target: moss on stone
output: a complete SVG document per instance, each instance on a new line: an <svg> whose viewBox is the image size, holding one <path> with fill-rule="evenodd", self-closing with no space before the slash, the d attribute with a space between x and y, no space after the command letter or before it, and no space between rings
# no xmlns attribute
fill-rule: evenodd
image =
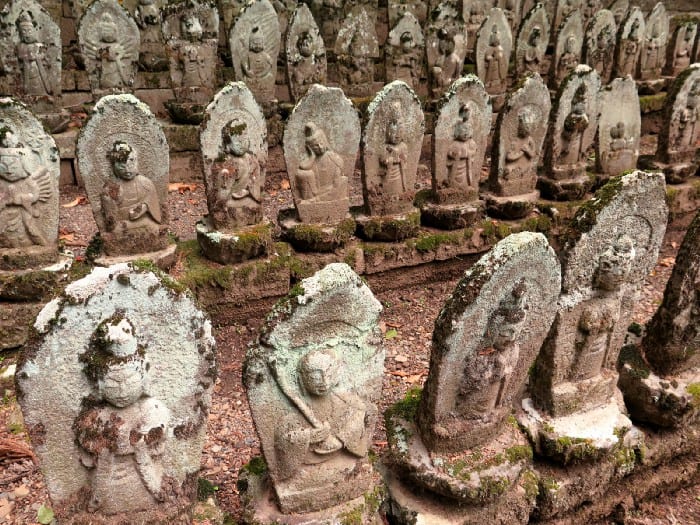
<svg viewBox="0 0 700 525"><path fill-rule="evenodd" d="M548 217L544 215L539 215L535 217L528 218L521 222L520 231L525 231L538 232L546 234L549 233L552 228L552 220Z"/></svg>
<svg viewBox="0 0 700 525"><path fill-rule="evenodd" d="M205 478L199 477L197 484L197 496L200 501L206 501L210 497L214 495L218 489L214 484Z"/></svg>
<svg viewBox="0 0 700 525"><path fill-rule="evenodd" d="M640 110L642 114L654 112L662 110L665 102L666 97L666 93L659 93L659 94L640 96L639 99L640 106Z"/></svg>
<svg viewBox="0 0 700 525"><path fill-rule="evenodd" d="M524 460L532 460L533 456L532 448L528 445L517 445L506 449L505 454L509 462L514 463Z"/></svg>
<svg viewBox="0 0 700 525"><path fill-rule="evenodd" d="M342 514L338 517L340 525L362 525L363 521L363 515L364 507L365 506L361 505L353 509Z"/></svg>
<svg viewBox="0 0 700 525"><path fill-rule="evenodd" d="M625 345L621 348L618 360L619 365L627 364L630 367L629 374L636 378L643 379L649 378L650 370L648 366L641 355L640 350L636 345Z"/></svg>
<svg viewBox="0 0 700 525"><path fill-rule="evenodd" d="M696 407L700 407L700 383L692 383L686 386L686 390L693 398L693 405Z"/></svg>
<svg viewBox="0 0 700 525"><path fill-rule="evenodd" d="M255 456L247 463L242 467L245 471L256 476L260 476L264 475L267 471L267 466L265 461L262 456Z"/></svg>
<svg viewBox="0 0 700 525"><path fill-rule="evenodd" d="M399 417L407 421L413 421L416 415L422 396L422 389L418 387L408 390L403 399L402 399L396 403L387 410L387 417L391 412L391 417Z"/></svg>
<svg viewBox="0 0 700 525"><path fill-rule="evenodd" d="M460 245L463 240L463 235L455 232L451 232L447 233L442 233L421 235L421 236L414 240L414 248L420 252L428 252L436 250L439 246L447 244L454 245Z"/></svg>
<svg viewBox="0 0 700 525"><path fill-rule="evenodd" d="M535 471L529 469L522 473L520 484L523 489L524 489L526 496L529 501L534 502L539 494L539 485L540 487L539 479Z"/></svg>

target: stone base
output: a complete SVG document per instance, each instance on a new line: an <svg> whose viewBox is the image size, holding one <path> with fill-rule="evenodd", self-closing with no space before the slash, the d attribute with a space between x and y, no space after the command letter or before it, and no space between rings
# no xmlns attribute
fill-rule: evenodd
<svg viewBox="0 0 700 525"><path fill-rule="evenodd" d="M272 244L272 226L269 221L259 224L241 228L232 233L225 233L214 230L208 216L196 223L197 239L202 253L209 259L222 264L235 264L258 257L266 256L270 251Z"/></svg>
<svg viewBox="0 0 700 525"><path fill-rule="evenodd" d="M0 351L11 349L18 348L24 345L29 335L30 329L37 315L43 307L45 303L41 302L25 302L17 303L0 301Z"/></svg>
<svg viewBox="0 0 700 525"><path fill-rule="evenodd" d="M53 264L38 268L13 271L0 271L0 300L21 301L49 300L59 293L58 288L62 286L61 282L66 278L66 272L71 268L74 256L71 252L63 252L58 254L58 258Z"/></svg>
<svg viewBox="0 0 700 525"><path fill-rule="evenodd" d="M683 162L669 163L665 163L649 156L641 156L639 162L639 169L663 171L667 184L681 184L686 182L688 178L696 174L700 166L697 160L692 160Z"/></svg>
<svg viewBox="0 0 700 525"><path fill-rule="evenodd" d="M439 204L428 202L421 206L421 223L427 226L442 229L451 230L469 227L484 217L485 204L481 201L474 201L463 204Z"/></svg>
<svg viewBox="0 0 700 525"><path fill-rule="evenodd" d="M303 223L298 219L295 209L291 208L279 211L278 222L282 230L282 238L288 242L298 251L311 252L331 252L345 245L355 231L355 221L349 217L342 221L335 224L309 223Z"/></svg>
<svg viewBox="0 0 700 525"><path fill-rule="evenodd" d="M660 427L677 428L697 418L700 398L700 370L690 370L673 376L659 377L651 371L641 357L637 346L629 345L621 353L620 379L618 384L623 394L626 406L635 421L641 421Z"/></svg>
<svg viewBox="0 0 700 525"><path fill-rule="evenodd" d="M561 179L555 179L547 177L538 177L537 187L541 192L542 196L547 199L561 201L570 201L583 199L593 186L595 182L595 176L582 175L584 176Z"/></svg>
<svg viewBox="0 0 700 525"><path fill-rule="evenodd" d="M177 245L172 244L159 251L129 255L116 255L114 256L104 255L97 257L94 261L94 265L107 267L115 264L133 262L137 260L148 260L162 269L166 271L174 264Z"/></svg>
<svg viewBox="0 0 700 525"><path fill-rule="evenodd" d="M49 246L34 246L18 248L2 249L0 255L0 271L11 271L45 267L54 264L58 261L58 250L56 244Z"/></svg>
<svg viewBox="0 0 700 525"><path fill-rule="evenodd" d="M269 478L266 473L257 474L244 469L239 473L238 488L243 510L242 523L251 525L266 524L289 525L319 525L342 524L346 523L356 525L382 525L383 522L378 512L381 501L381 493L377 490L372 490L359 497L338 505L314 512L290 514L283 514L277 506Z"/></svg>
<svg viewBox="0 0 700 525"><path fill-rule="evenodd" d="M662 91L667 88L670 83L674 78L674 77L657 78L659 77L655 75L653 79L641 80L637 80L637 86L639 95L654 95Z"/></svg>
<svg viewBox="0 0 700 525"><path fill-rule="evenodd" d="M359 213L353 216L357 224L357 235L365 239L372 241L383 241L388 242L399 241L418 235L421 217L419 210L415 208L411 212L395 215L369 216Z"/></svg>
<svg viewBox="0 0 700 525"><path fill-rule="evenodd" d="M613 396L605 406L578 412L568 416L552 417L537 410L529 398L522 401L523 412L519 413L519 422L524 427L530 438L536 453L540 456L546 457L563 465L599 460L614 452L634 455L635 451L643 446L643 435L632 424L630 420L621 410L620 402Z"/></svg>
<svg viewBox="0 0 700 525"><path fill-rule="evenodd" d="M513 196L503 197L488 193L482 195L486 202L486 209L489 216L497 218L508 219L519 219L524 217L533 210L537 201L541 197L537 190L527 194Z"/></svg>
<svg viewBox="0 0 700 525"><path fill-rule="evenodd" d="M181 124L190 124L199 125L203 120L206 104L187 102L179 102L175 100L169 100L164 103L173 122Z"/></svg>

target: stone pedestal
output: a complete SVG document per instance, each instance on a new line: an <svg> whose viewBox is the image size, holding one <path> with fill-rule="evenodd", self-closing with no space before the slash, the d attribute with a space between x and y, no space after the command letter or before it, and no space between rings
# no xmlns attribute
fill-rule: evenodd
<svg viewBox="0 0 700 525"><path fill-rule="evenodd" d="M96 257L93 261L95 265L107 267L117 264L124 263L128 263L140 260L144 260L149 261L164 270L168 270L175 262L176 244L171 244L162 249L151 252L142 253L131 255L101 255Z"/></svg>
<svg viewBox="0 0 700 525"><path fill-rule="evenodd" d="M194 102L179 101L172 99L171 100L165 101L164 104L173 122L181 124L189 124L198 125L203 121L206 104Z"/></svg>
<svg viewBox="0 0 700 525"><path fill-rule="evenodd" d="M400 214L375 216L365 215L361 213L354 214L354 218L357 224L357 234L363 238L372 241L400 241L410 237L416 236L419 230L421 215L419 210L415 208L411 212Z"/></svg>
<svg viewBox="0 0 700 525"><path fill-rule="evenodd" d="M331 252L345 245L355 231L355 221L349 216L344 220L335 224L321 223L308 223L300 221L295 208L289 208L280 211L278 215L278 222L282 230L282 238L289 243L297 250L302 251Z"/></svg>
<svg viewBox="0 0 700 525"><path fill-rule="evenodd" d="M484 218L485 204L483 201L472 201L464 204L444 204L432 202L426 202L420 207L421 217L421 223L427 226L449 230L459 229L469 227Z"/></svg>
<svg viewBox="0 0 700 525"><path fill-rule="evenodd" d="M594 185L596 178L594 174L587 174L568 178L556 179L548 177L538 177L537 186L544 198L552 200L563 201L582 200Z"/></svg>
<svg viewBox="0 0 700 525"><path fill-rule="evenodd" d="M221 232L214 229L209 218L205 217L196 223L197 239L202 253L209 259L224 264L235 264L258 257L262 257L268 254L272 245L272 224L268 221L260 224L240 228L234 232Z"/></svg>
<svg viewBox="0 0 700 525"><path fill-rule="evenodd" d="M498 196L491 193L481 194L486 203L486 209L489 216L506 219L519 219L524 217L533 210L537 201L540 197L540 192L536 190L527 194L511 196Z"/></svg>

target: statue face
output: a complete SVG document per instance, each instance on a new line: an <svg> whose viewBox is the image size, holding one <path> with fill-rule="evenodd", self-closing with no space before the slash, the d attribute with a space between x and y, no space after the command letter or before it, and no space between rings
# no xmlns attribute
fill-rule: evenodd
<svg viewBox="0 0 700 525"><path fill-rule="evenodd" d="M188 15L183 17L181 21L181 29L182 33L188 40L193 41L201 40L203 32L202 27L198 18L192 15Z"/></svg>
<svg viewBox="0 0 700 525"><path fill-rule="evenodd" d="M303 33L297 41L297 48L301 56L305 57L309 57L313 55L313 42L311 36L307 33Z"/></svg>
<svg viewBox="0 0 700 525"><path fill-rule="evenodd" d="M323 143L320 138L314 137L310 137L312 138L307 139L307 146L315 155L319 156L325 153L327 149Z"/></svg>
<svg viewBox="0 0 700 525"><path fill-rule="evenodd" d="M112 43L116 42L117 38L117 32L116 25L110 20L103 20L100 24L100 41L107 43Z"/></svg>
<svg viewBox="0 0 700 525"><path fill-rule="evenodd" d="M0 149L0 178L1 178L9 182L14 182L27 177L28 175L25 170L18 152L11 152L6 150Z"/></svg>
<svg viewBox="0 0 700 525"><path fill-rule="evenodd" d="M395 145L401 143L401 134L399 124L395 121L391 121L387 126L386 133L386 137L387 143Z"/></svg>
<svg viewBox="0 0 700 525"><path fill-rule="evenodd" d="M113 161L113 173L119 178L125 180L132 180L138 173L138 160L136 152L132 151L125 160L121 160L117 159Z"/></svg>
<svg viewBox="0 0 700 525"><path fill-rule="evenodd" d="M472 125L467 121L459 121L455 128L455 139L462 142L466 142L468 140L473 137Z"/></svg>
<svg viewBox="0 0 700 525"><path fill-rule="evenodd" d="M247 151L247 147L245 139L241 135L235 134L231 134L229 137L229 141L227 145L227 151L236 157L240 157L244 156Z"/></svg>
<svg viewBox="0 0 700 525"><path fill-rule="evenodd" d="M518 115L518 137L525 138L530 136L535 119L533 113L526 108L523 108Z"/></svg>
<svg viewBox="0 0 700 525"><path fill-rule="evenodd" d="M449 38L443 38L439 40L438 47L441 54L444 55L449 55L453 53L455 48L455 44L453 40Z"/></svg>
<svg viewBox="0 0 700 525"><path fill-rule="evenodd" d="M600 256L595 280L598 288L608 291L617 291L625 281L631 269L631 265L634 258L634 250L629 239L617 239L615 244L609 248Z"/></svg>
<svg viewBox="0 0 700 525"><path fill-rule="evenodd" d="M137 360L110 366L105 375L99 382L99 389L103 399L115 407L120 408L129 406L136 402L144 393L144 380L143 365L141 361Z"/></svg>
<svg viewBox="0 0 700 525"><path fill-rule="evenodd" d="M249 50L255 53L259 53L264 51L264 44L262 36L260 35L251 34L249 41Z"/></svg>
<svg viewBox="0 0 700 525"><path fill-rule="evenodd" d="M19 24L18 29L20 38L22 42L27 44L36 43L38 40L37 32L36 29L31 21L24 21Z"/></svg>

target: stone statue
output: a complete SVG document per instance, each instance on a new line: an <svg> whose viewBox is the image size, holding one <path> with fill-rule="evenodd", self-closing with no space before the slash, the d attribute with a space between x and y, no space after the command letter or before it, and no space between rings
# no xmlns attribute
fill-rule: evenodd
<svg viewBox="0 0 700 525"><path fill-rule="evenodd" d="M326 50L318 28L306 4L299 4L293 14L287 38L286 52L287 64L287 74L291 95L295 101L300 99L308 90L311 85L315 83L324 84L326 80L327 68Z"/></svg>
<svg viewBox="0 0 700 525"><path fill-rule="evenodd" d="M51 243L42 230L40 217L45 204L52 198L53 186L49 170L42 166L33 171L28 170L28 164L32 155L31 150L20 143L13 130L4 126L0 131L0 248L20 248L32 246L47 246Z"/></svg>
<svg viewBox="0 0 700 525"><path fill-rule="evenodd" d="M567 39L565 44L564 51L559 60L557 65L556 78L558 83L561 83L566 76L575 68L579 61L579 57L577 52L578 48L578 43L575 36L571 35Z"/></svg>
<svg viewBox="0 0 700 525"><path fill-rule="evenodd" d="M149 364L146 360L144 347L138 342L133 324L127 318L116 315L100 323L94 332L87 350L80 358L85 365L84 372L96 390L96 396L84 401L84 409L75 421L73 426L81 453L80 461L90 472L90 498L87 510L108 515L148 510L164 499L162 491L163 473L161 458L171 434L170 424L170 412L163 402L147 395L146 388Z"/></svg>
<svg viewBox="0 0 700 525"><path fill-rule="evenodd" d="M549 86L553 89L557 89L566 76L581 62L581 59L584 37L581 12L575 9L562 23L556 36L556 42L549 72Z"/></svg>
<svg viewBox="0 0 700 525"><path fill-rule="evenodd" d="M17 19L17 29L20 40L16 47L17 57L22 74L22 82L24 94L34 96L51 95L55 86L52 86L48 75L46 62L47 60L45 44L39 41L33 15L28 11L23 11Z"/></svg>
<svg viewBox="0 0 700 525"><path fill-rule="evenodd" d="M108 155L112 166L113 173L116 179L111 179L106 182L101 193L101 201L106 230L119 238L127 239L131 237L144 238L157 237L160 229L161 219L161 209L159 199L153 182L148 178L140 174L137 153L126 141L116 141Z"/></svg>
<svg viewBox="0 0 700 525"><path fill-rule="evenodd" d="M640 23L638 19L634 19L629 33L626 39L621 42L622 56L622 61L619 70L619 75L622 76L630 75L634 76L636 72L636 66L641 47Z"/></svg>
<svg viewBox="0 0 700 525"><path fill-rule="evenodd" d="M461 75L462 65L462 60L455 51L455 36L454 32L443 28L438 31L438 49L439 53L437 59L431 69L432 88L433 96L438 97Z"/></svg>
<svg viewBox="0 0 700 525"><path fill-rule="evenodd" d="M581 84L575 92L571 105L571 111L565 119L561 135L562 144L559 161L564 164L575 164L579 163L586 152L582 150L583 134L590 124L590 119L586 112L587 107L587 89L585 84Z"/></svg>
<svg viewBox="0 0 700 525"><path fill-rule="evenodd" d="M409 190L406 179L406 173L408 158L408 148L402 137L400 118L398 114L393 114L386 126L386 139L384 150L381 154L379 159L379 163L382 169L382 186L385 196L389 197L403 193Z"/></svg>
<svg viewBox="0 0 700 525"><path fill-rule="evenodd" d="M307 157L300 161L296 176L298 197L300 201L308 203L330 201L346 195L348 190L348 183L347 178L343 173L343 159L332 149L324 130L312 122L308 122L304 128Z"/></svg>
<svg viewBox="0 0 700 525"><path fill-rule="evenodd" d="M527 71L539 73L541 69L541 65L544 58L544 54L542 50L541 42L543 39L542 30L539 26L535 26L529 36L527 42L527 47L524 53L523 63L524 65L524 70Z"/></svg>
<svg viewBox="0 0 700 525"><path fill-rule="evenodd" d="M273 66L275 65L270 54L265 51L264 35L260 31L260 27L254 27L249 36L247 59L243 61L242 66L246 81L255 84L268 83L275 73Z"/></svg>
<svg viewBox="0 0 700 525"><path fill-rule="evenodd" d="M503 177L505 181L516 181L531 175L536 162L539 156L539 152L532 134L533 129L536 127L539 116L531 106L525 106L518 111L517 120L517 133L513 140L508 144L505 156L505 166Z"/></svg>
<svg viewBox="0 0 700 525"><path fill-rule="evenodd" d="M673 76L677 76L682 71L688 67L692 61L693 57L693 49L697 34L698 24L695 20L678 25L674 33L674 38L669 49L669 58L667 61L667 73Z"/></svg>
<svg viewBox="0 0 700 525"><path fill-rule="evenodd" d="M692 85L688 94L685 107L678 114L678 132L676 136L675 148L680 151L687 150L692 150L697 147L700 131L700 80L696 80Z"/></svg>
<svg viewBox="0 0 700 525"><path fill-rule="evenodd" d="M422 31L417 19L409 12L405 12L390 32L385 49L387 73L387 81L401 80L414 89L418 88L423 69L422 63L425 52L425 44Z"/></svg>
<svg viewBox="0 0 700 525"><path fill-rule="evenodd" d="M633 168L636 164L637 155L635 151L634 137L628 136L624 121L620 121L614 126L610 127L609 132L610 139L609 144L609 149L603 153L601 164L606 167L606 172L611 175L618 174Z"/></svg>
<svg viewBox="0 0 700 525"><path fill-rule="evenodd" d="M262 219L261 206L261 168L257 156L251 151L246 122L230 121L222 128L222 150L220 156L211 166L211 182L207 189L210 215L214 225L219 231L256 223ZM252 219L250 210L255 210Z"/></svg>
<svg viewBox="0 0 700 525"><path fill-rule="evenodd" d="M664 6L663 2L658 2L654 7L646 20L645 29L642 33L643 35L643 46L638 64L638 75L641 80L647 80L654 81L659 79L665 66L666 61L667 47L670 30L670 24L669 17Z"/></svg>
<svg viewBox="0 0 700 525"><path fill-rule="evenodd" d="M186 43L180 47L178 55L178 64L182 74L181 87L195 87L202 86L206 79L206 71L203 75L203 69L211 66L206 64L205 57L201 56L199 48L202 43L203 30L198 18L191 13L187 13L181 19L181 34L185 37Z"/></svg>
<svg viewBox="0 0 700 525"><path fill-rule="evenodd" d="M507 75L509 58L505 54L504 49L501 43L501 37L497 26L493 24L489 38L489 47L484 57L486 65L484 83L486 88L489 93L500 93L506 90Z"/></svg>
<svg viewBox="0 0 700 525"><path fill-rule="evenodd" d="M449 187L468 190L478 186L480 175L480 167L477 163L476 155L478 146L473 137L473 129L469 105L463 105L459 111L459 119L454 127L454 138L447 151L447 181Z"/></svg>
<svg viewBox="0 0 700 525"><path fill-rule="evenodd" d="M544 71L545 56L550 37L550 24L544 4L539 3L525 14L519 30L517 34L515 50L515 73L518 78L528 72L542 74Z"/></svg>
<svg viewBox="0 0 700 525"><path fill-rule="evenodd" d="M379 57L379 46L374 23L365 7L360 6L352 10L346 17L339 31L335 45L335 52L337 57L340 85L348 95L357 96L367 96L374 92L373 86L375 69L375 63L374 59Z"/></svg>
<svg viewBox="0 0 700 525"><path fill-rule="evenodd" d="M608 83L612 74L612 70L614 62L615 50L616 27L613 14L607 10L600 10L593 17L589 25L585 38L582 62L588 65L596 71L604 84Z"/></svg>
<svg viewBox="0 0 700 525"><path fill-rule="evenodd" d="M140 41L139 66L142 70L149 71L163 71L168 69L168 60L164 52L165 45L161 29L162 19L161 12L158 0L138 0L136 8L134 12L134 19L140 30Z"/></svg>

